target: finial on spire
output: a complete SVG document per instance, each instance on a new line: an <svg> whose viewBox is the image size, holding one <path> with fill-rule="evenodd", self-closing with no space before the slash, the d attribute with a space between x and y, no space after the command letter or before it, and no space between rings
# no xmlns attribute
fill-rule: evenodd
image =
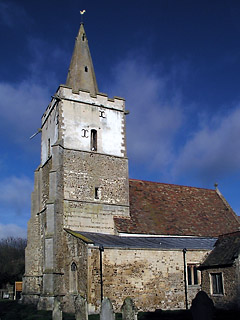
<svg viewBox="0 0 240 320"><path fill-rule="evenodd" d="M86 11L85 9L81 11L80 9L81 20L81 23L83 23L83 16Z"/></svg>
<svg viewBox="0 0 240 320"><path fill-rule="evenodd" d="M218 184L219 183L215 182L214 186L217 191L218 188Z"/></svg>

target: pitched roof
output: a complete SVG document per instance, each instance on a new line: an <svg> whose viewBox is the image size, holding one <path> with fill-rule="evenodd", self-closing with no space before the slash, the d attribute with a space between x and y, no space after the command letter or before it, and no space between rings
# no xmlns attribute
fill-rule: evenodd
<svg viewBox="0 0 240 320"><path fill-rule="evenodd" d="M216 237L220 234L232 232L236 231L240 225L239 219L218 191L214 190L153 182L129 179L130 211L131 219L115 218L115 225L118 232L122 233L174 235L184 235L210 237Z"/></svg>
<svg viewBox="0 0 240 320"><path fill-rule="evenodd" d="M201 264L200 269L208 268L212 267L227 266L232 265L237 257L238 257L240 250L240 231L239 231L232 233L223 235L219 237L212 252L208 255L205 261Z"/></svg>
<svg viewBox="0 0 240 320"><path fill-rule="evenodd" d="M64 229L69 233L87 243L110 248L125 248L158 249L169 250L176 249L181 250L185 248L191 250L191 249L208 250L212 250L217 238L189 237L152 237L142 236L144 237L128 236L121 236L105 234L88 232L76 231Z"/></svg>

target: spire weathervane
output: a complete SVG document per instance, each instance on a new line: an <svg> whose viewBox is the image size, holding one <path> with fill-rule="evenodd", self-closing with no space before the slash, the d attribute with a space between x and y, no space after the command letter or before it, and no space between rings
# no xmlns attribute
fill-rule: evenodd
<svg viewBox="0 0 240 320"><path fill-rule="evenodd" d="M80 10L81 19L81 23L83 23L83 16L86 11L87 10L81 10L83 11Z"/></svg>

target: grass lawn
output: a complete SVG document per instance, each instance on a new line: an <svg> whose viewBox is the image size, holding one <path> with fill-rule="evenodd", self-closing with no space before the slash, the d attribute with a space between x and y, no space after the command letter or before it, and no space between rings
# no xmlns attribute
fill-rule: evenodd
<svg viewBox="0 0 240 320"><path fill-rule="evenodd" d="M0 320L52 320L52 311L38 311L34 305L24 305L20 304L16 301L8 300L0 300ZM63 319L66 320L75 320L75 318L74 314L63 313ZM99 315L89 315L89 320L97 320L99 319ZM115 320L119 320L121 319L121 315L117 315Z"/></svg>
<svg viewBox="0 0 240 320"><path fill-rule="evenodd" d="M24 305L20 304L15 301L7 300L0 300L0 319L3 320L52 320L52 311L41 311L37 310L35 306L31 305ZM140 312L138 315L138 320L152 320L157 319L168 320L172 319L183 320L191 320L191 314L184 311L160 311L155 313L146 313ZM63 320L75 320L75 316L72 314L63 313ZM89 315L89 320L98 320L100 319L99 315ZM121 320L122 318L121 314L116 314L116 320Z"/></svg>
<svg viewBox="0 0 240 320"><path fill-rule="evenodd" d="M15 301L7 300L0 300L0 320L52 320L52 311L41 311L37 310L35 306L31 305L24 305L20 304ZM191 312L186 310L174 311L165 311L159 310L154 313L152 312L139 312L138 316L138 320L192 320ZM240 320L240 312L217 310L215 315L214 320ZM75 320L75 316L72 314L63 313L63 320ZM99 315L89 315L89 320L100 320ZM116 320L122 320L121 314L116 314Z"/></svg>
<svg viewBox="0 0 240 320"><path fill-rule="evenodd" d="M31 305L22 305L15 301L5 300L0 300L0 319L3 320L33 320L31 319L38 320L52 320L52 312L50 311L41 311L37 310L35 306ZM64 313L63 319L66 320L75 320L75 319L74 315Z"/></svg>

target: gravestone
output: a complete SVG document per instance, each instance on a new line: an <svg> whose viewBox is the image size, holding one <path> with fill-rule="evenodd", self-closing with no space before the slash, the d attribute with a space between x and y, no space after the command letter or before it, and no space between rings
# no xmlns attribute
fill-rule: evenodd
<svg viewBox="0 0 240 320"><path fill-rule="evenodd" d="M205 291L199 291L196 296L192 301L191 311L193 320L212 320L214 315L214 305L212 299L210 299Z"/></svg>
<svg viewBox="0 0 240 320"><path fill-rule="evenodd" d="M77 295L74 300L75 315L75 319L78 320L87 320L88 318L87 308L87 304L86 299L81 296L82 295Z"/></svg>
<svg viewBox="0 0 240 320"><path fill-rule="evenodd" d="M115 320L115 315L113 311L112 303L111 303L110 299L106 298L104 298L102 302L100 316L100 320Z"/></svg>
<svg viewBox="0 0 240 320"><path fill-rule="evenodd" d="M137 320L137 310L132 299L129 297L127 297L124 301L124 302L121 308L122 316L122 320Z"/></svg>
<svg viewBox="0 0 240 320"><path fill-rule="evenodd" d="M62 312L61 305L60 301L58 297L57 296L54 300L54 305L52 313L52 320L62 320Z"/></svg>

